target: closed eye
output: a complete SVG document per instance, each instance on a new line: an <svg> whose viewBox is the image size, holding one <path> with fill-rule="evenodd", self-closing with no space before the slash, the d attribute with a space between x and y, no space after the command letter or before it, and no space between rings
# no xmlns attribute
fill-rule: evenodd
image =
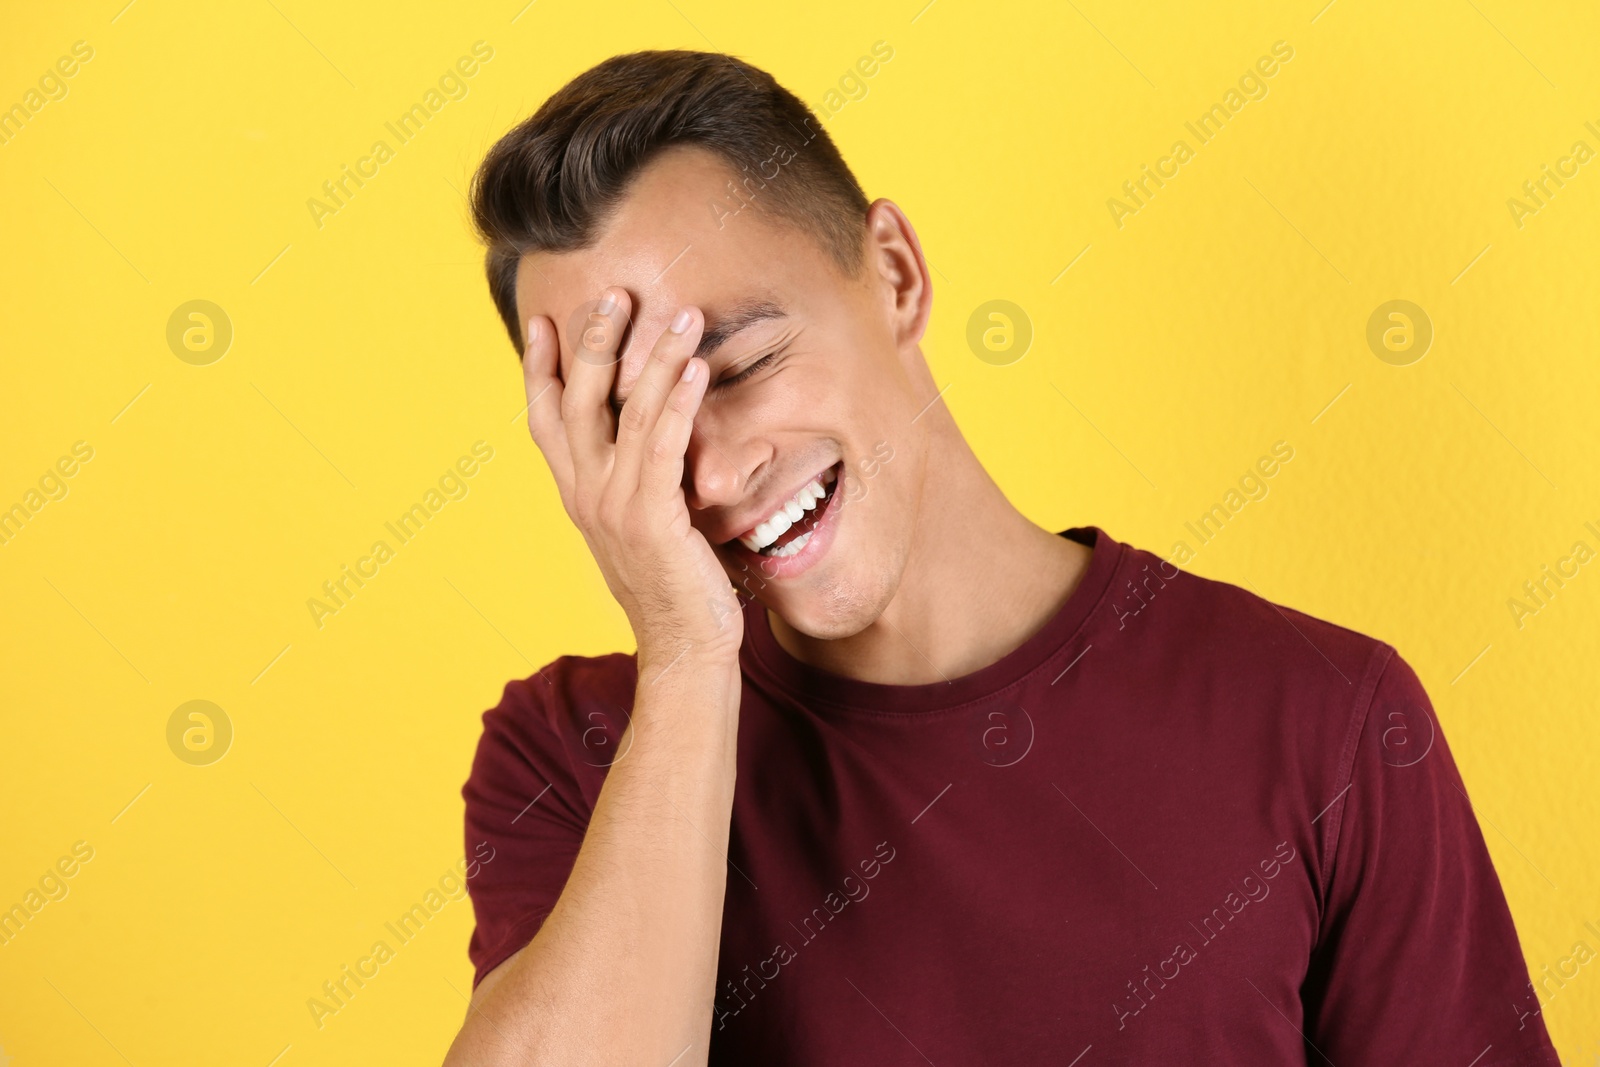
<svg viewBox="0 0 1600 1067"><path fill-rule="evenodd" d="M782 352L774 351L751 364L738 374L730 378L724 379L712 385L710 389L719 390L746 380L777 358Z"/></svg>

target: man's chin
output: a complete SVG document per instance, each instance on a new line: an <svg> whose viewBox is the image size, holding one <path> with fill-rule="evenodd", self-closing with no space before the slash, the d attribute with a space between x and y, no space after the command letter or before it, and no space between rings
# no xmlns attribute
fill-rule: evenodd
<svg viewBox="0 0 1600 1067"><path fill-rule="evenodd" d="M833 641L852 637L866 630L881 614L881 609L859 601L854 597L839 598L821 590L778 589L770 586L755 598L794 631L814 640Z"/></svg>

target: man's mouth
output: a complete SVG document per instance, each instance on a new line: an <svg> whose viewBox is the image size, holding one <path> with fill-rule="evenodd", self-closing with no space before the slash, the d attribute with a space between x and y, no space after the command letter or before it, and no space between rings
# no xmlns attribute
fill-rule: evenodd
<svg viewBox="0 0 1600 1067"><path fill-rule="evenodd" d="M795 555L806 546L837 485L838 463L814 478L750 532L735 539L747 549L767 557L782 558Z"/></svg>

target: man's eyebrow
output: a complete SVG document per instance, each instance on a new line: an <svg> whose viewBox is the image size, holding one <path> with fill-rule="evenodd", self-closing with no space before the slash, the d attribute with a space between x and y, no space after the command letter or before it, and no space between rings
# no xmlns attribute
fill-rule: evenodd
<svg viewBox="0 0 1600 1067"><path fill-rule="evenodd" d="M709 361L716 352L738 334L759 324L788 317L786 309L773 301L761 299L749 299L735 304L729 311L713 320L708 318L700 341L694 355ZM627 396L617 395L611 401L614 410L619 410L626 402Z"/></svg>
<svg viewBox="0 0 1600 1067"><path fill-rule="evenodd" d="M786 309L775 303L767 300L747 300L736 305L726 314L713 321L708 321L695 354L701 358L708 360L728 341L741 332L763 322L787 317Z"/></svg>

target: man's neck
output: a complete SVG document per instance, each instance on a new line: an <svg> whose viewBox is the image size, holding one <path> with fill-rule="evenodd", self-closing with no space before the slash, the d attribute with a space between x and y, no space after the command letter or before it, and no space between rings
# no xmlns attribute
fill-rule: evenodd
<svg viewBox="0 0 1600 1067"><path fill-rule="evenodd" d="M941 408L930 436L924 491L907 563L897 590L882 614L861 632L846 638L822 641L797 631L769 609L768 622L779 645L800 661L851 678L884 684L912 685L951 680L990 665L1021 645L1061 609L1087 570L1091 549L1033 524L1012 505L975 456L947 411Z"/></svg>

